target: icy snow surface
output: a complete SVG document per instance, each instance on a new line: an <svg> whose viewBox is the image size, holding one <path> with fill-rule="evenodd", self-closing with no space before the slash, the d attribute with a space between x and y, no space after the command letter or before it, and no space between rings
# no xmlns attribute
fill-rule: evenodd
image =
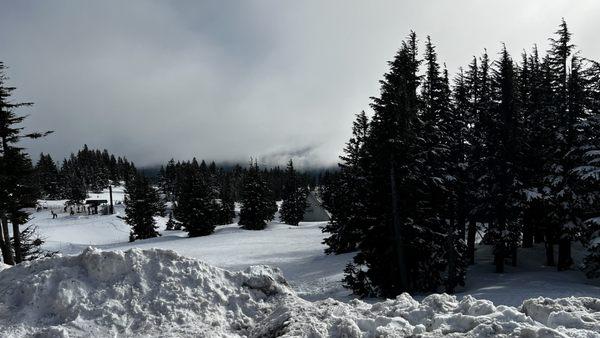
<svg viewBox="0 0 600 338"><path fill-rule="evenodd" d="M600 337L600 300L583 297L551 300L542 298L526 300L521 308L500 305L466 296L459 301L454 296L435 294L417 302L406 293L392 300L370 304L357 300L342 302L331 299L313 302L302 299L290 288L279 269L263 266L254 266L235 272L214 267L199 260L183 257L172 251L158 249L118 251L104 251L88 248L78 255L54 257L5 269L0 272L0 331L4 337L154 336L243 337L392 337L413 335L423 337L456 336L488 337L509 336L534 337Z"/></svg>

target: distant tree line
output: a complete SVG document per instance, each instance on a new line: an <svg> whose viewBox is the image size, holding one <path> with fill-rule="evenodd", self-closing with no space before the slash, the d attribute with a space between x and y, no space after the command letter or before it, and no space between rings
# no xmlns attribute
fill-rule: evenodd
<svg viewBox="0 0 600 338"><path fill-rule="evenodd" d="M157 176L154 180L169 201L175 201L177 193L177 187L186 173L185 167L191 164L195 161L202 172L208 172L213 178L213 182L219 190L227 190L235 201L240 201L243 188L243 178L250 169L250 166L245 167L239 164L231 165L219 165L212 161L208 164L204 159L199 162L195 158L191 161L176 161L172 158L165 166L161 166L158 170ZM287 176L286 170L278 166L261 169L262 174L275 200L282 200L284 195L285 183ZM307 186L315 187L318 183L319 178L323 171L306 169L301 172L296 172L298 177L299 182Z"/></svg>
<svg viewBox="0 0 600 338"><path fill-rule="evenodd" d="M64 159L60 168L49 154L41 154L35 168L35 180L40 189L41 197L48 199L67 199L72 204L77 204L85 200L88 191L100 192L111 184L119 184L123 181L127 181L136 174L136 169L134 164L123 157L116 157L106 150L90 150L86 144L76 154L72 153L69 157Z"/></svg>
<svg viewBox="0 0 600 338"><path fill-rule="evenodd" d="M277 209L276 200L284 200L286 212L298 203L305 203L305 199L299 202L297 194L308 186L310 180L308 175L296 172L291 161L285 171L277 167L261 170L256 161L252 161L248 167L236 165L228 171L212 162L208 164L203 160L199 163L195 158L191 161L177 162L170 160L159 172L158 184L165 200L172 203L173 213L170 217L168 229L184 228L191 237L211 234L217 224L231 224L235 215L235 202L241 202L239 225L251 230L262 230L268 221L272 220ZM290 217L284 220L297 224L297 212L289 211Z"/></svg>
<svg viewBox="0 0 600 338"><path fill-rule="evenodd" d="M536 47L515 61L503 45L495 62L486 53L475 58L451 80L445 67L439 63L434 45L428 37L425 42L425 53L419 54L417 36L412 32L402 44L381 81L380 95L372 99L373 116L369 119L364 112L358 114L353 126L353 135L344 150L339 171L325 176L322 193L332 217L326 228L328 253L359 252L345 270L345 284L360 296L394 296L406 291L452 291L464 283L467 265L474 263L476 237L481 234L484 243L492 245L495 270L503 273L505 264L518 265L517 248L544 242L546 253L545 264L564 271L572 266L571 243L579 240L587 247L589 254L584 263L588 277L600 277L600 64L581 55L571 43L571 35L564 20L551 41L549 50L542 56ZM558 247L557 261L554 251Z"/></svg>

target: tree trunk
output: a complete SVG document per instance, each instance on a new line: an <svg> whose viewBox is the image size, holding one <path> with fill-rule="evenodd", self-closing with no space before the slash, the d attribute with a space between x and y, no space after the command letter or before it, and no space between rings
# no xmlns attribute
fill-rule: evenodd
<svg viewBox="0 0 600 338"><path fill-rule="evenodd" d="M109 193L110 203L109 210L109 214L114 214L113 197L112 189L112 185L110 183L109 185Z"/></svg>
<svg viewBox="0 0 600 338"><path fill-rule="evenodd" d="M498 273L503 273L504 271L504 253L505 249L504 247L504 243L500 243L496 245L494 254L495 272Z"/></svg>
<svg viewBox="0 0 600 338"><path fill-rule="evenodd" d="M523 222L522 247L525 248L529 248L533 247L534 237L534 232L533 215L530 207L528 207L523 218Z"/></svg>
<svg viewBox="0 0 600 338"><path fill-rule="evenodd" d="M506 255L507 249L507 245L506 241L504 237L504 231L506 228L506 220L504 216L504 210L505 209L501 208L499 214L497 225L497 234L493 234L499 237L494 239L496 240L494 251L495 258L494 259L496 267L496 272L500 273L504 272L504 260Z"/></svg>
<svg viewBox="0 0 600 338"><path fill-rule="evenodd" d="M456 276L456 260L454 246L455 239L454 236L454 220L450 220L450 227L447 236L448 263L448 279L446 282L446 292L450 294L454 293Z"/></svg>
<svg viewBox="0 0 600 338"><path fill-rule="evenodd" d="M470 219L469 222L468 226L467 239L467 257L469 264L470 265L476 264L475 263L475 243L477 227L476 226L476 222L474 219Z"/></svg>
<svg viewBox="0 0 600 338"><path fill-rule="evenodd" d="M15 263L21 263L23 259L22 258L20 235L19 223L16 221L12 220L11 223L12 223L13 231L14 245L15 259Z"/></svg>
<svg viewBox="0 0 600 338"><path fill-rule="evenodd" d="M3 257L6 257L6 245L4 239L4 237L2 231L0 231L0 252L1 252ZM7 264L6 261L5 264ZM0 227L1 229L1 224Z"/></svg>
<svg viewBox="0 0 600 338"><path fill-rule="evenodd" d="M512 260L511 262L513 267L516 267L517 265L517 256L518 250L517 245L513 245L515 246L512 246L512 250L511 255Z"/></svg>
<svg viewBox="0 0 600 338"><path fill-rule="evenodd" d="M546 238L545 244L546 258L546 265L549 266L553 266L555 265L554 256L554 248L552 240L548 235Z"/></svg>
<svg viewBox="0 0 600 338"><path fill-rule="evenodd" d="M534 243L538 244L544 242L544 238L543 229L542 230L540 226L539 228L539 223L538 223L535 228L534 231Z"/></svg>
<svg viewBox="0 0 600 338"><path fill-rule="evenodd" d="M561 271L569 269L573 263L571 255L571 242L570 238L565 236L559 239L557 270Z"/></svg>
<svg viewBox="0 0 600 338"><path fill-rule="evenodd" d="M11 246L10 243L10 238L8 226L8 221L6 217L2 216L0 221L1 221L2 232L3 236L3 241L4 243L1 249L2 249L2 254L4 259L4 263L9 265L13 265L15 264Z"/></svg>
<svg viewBox="0 0 600 338"><path fill-rule="evenodd" d="M390 171L390 179L392 203L393 224L395 239L395 247L397 256L398 270L400 275L399 282L399 287L403 292L408 290L409 284L408 279L406 262L404 252L404 245L402 237L402 229L399 205L398 206L399 200L396 182L394 161L392 156Z"/></svg>

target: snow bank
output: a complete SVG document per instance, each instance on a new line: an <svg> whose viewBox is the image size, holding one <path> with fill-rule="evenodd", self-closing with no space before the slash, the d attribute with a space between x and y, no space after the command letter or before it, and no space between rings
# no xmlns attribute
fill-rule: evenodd
<svg viewBox="0 0 600 338"><path fill-rule="evenodd" d="M243 335L267 314L268 304L276 302L274 298L285 297L291 293L279 271L268 267L252 267L242 272L231 272L210 266L197 260L185 258L169 251L155 249L142 251L135 249L124 252L110 252L88 248L80 255L51 258L20 265L4 270L0 274L0 332L9 336L25 336L37 332L51 336L112 336L116 333L131 335L187 336L192 335L208 336Z"/></svg>
<svg viewBox="0 0 600 338"><path fill-rule="evenodd" d="M540 323L552 328L560 328L561 330L570 332L569 329L583 329L595 332L600 336L600 299L588 297L572 297L557 299L540 297L524 301L522 308L523 312Z"/></svg>
<svg viewBox="0 0 600 338"><path fill-rule="evenodd" d="M600 300L593 298L529 299L519 309L507 306L497 306L486 300L476 300L468 295L459 301L453 296L442 294L431 295L418 302L405 293L393 300L370 304L357 300L346 303L333 300L310 302L300 298L290 289L279 270L266 266L253 266L239 272L232 272L211 266L200 261L183 257L171 251L134 249L124 252L107 252L90 248L77 256L61 256L23 264L0 271L0 331L4 337L36 336L41 337L111 336L122 335L130 336L271 337L391 337L412 335L424 337L453 336L469 336L586 337L600 337Z"/></svg>

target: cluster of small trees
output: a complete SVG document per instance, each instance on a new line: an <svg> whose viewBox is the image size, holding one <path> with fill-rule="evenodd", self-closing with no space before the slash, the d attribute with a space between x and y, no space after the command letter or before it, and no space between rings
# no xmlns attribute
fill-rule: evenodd
<svg viewBox="0 0 600 338"><path fill-rule="evenodd" d="M71 154L69 158L64 159L60 168L58 166L49 154L41 154L40 158L35 167L35 177L42 197L49 199L67 199L72 204L81 203L86 197L88 191L99 192L108 187L109 184L127 180L136 174L136 169L133 163L129 162L126 158L116 157L106 150L90 150L86 144L75 154Z"/></svg>
<svg viewBox="0 0 600 338"><path fill-rule="evenodd" d="M172 203L173 212L169 214L166 230L186 230L190 237L205 236L213 233L216 225L232 223L235 213L234 208L236 199L235 186L236 173L241 173L240 182L239 201L241 205L238 224L247 230L262 230L274 217L278 209L274 194L268 181L269 175L274 171L261 170L255 160L246 168L228 172L212 163L208 166L204 160L200 163L195 158L191 161L175 163L171 160L165 169L161 169L158 189L153 188L148 179L139 173L127 182L125 203L126 207L125 221L132 226L130 240L143 239L159 236L154 216L164 214L166 200ZM289 225L297 225L302 220L306 206L306 196L308 191L304 174L297 173L290 159L283 178L281 220Z"/></svg>
<svg viewBox="0 0 600 338"><path fill-rule="evenodd" d="M358 115L353 127L353 136L345 148L339 171L322 190L325 202L332 215L331 223L323 230L331 235L325 241L331 253L340 253L358 249L358 253L346 270L345 284L361 296L393 296L405 291L452 291L464 282L467 265L474 263L476 235L479 230L484 230L484 242L492 245L496 271L503 272L505 260L517 265L517 248L544 242L547 253L546 265L556 265L560 271L572 266L571 243L577 239L587 245L590 252L586 262L588 276L597 277L600 273L599 207L600 181L600 64L581 56L571 43L571 35L564 20L543 57L535 46L531 53L522 53L521 62L515 62L503 45L496 61L491 61L487 53L473 59L466 70L461 69L451 83L446 69L441 67L431 40L427 39L423 58L419 55L416 35L412 32L389 64L390 69L381 82L381 94L373 99L374 116L369 120L364 113ZM558 261L554 261L554 245L558 245Z"/></svg>
<svg viewBox="0 0 600 338"><path fill-rule="evenodd" d="M263 229L268 221L272 220L277 209L276 200L283 199L284 203L282 219L286 222L297 225L298 218L296 209L299 203L306 203L304 190L308 181L308 175L296 172L291 161L284 172L278 167L261 170L255 160L246 168L237 165L227 170L211 162L208 166L203 159L200 163L194 158L191 162L177 162L170 160L166 167L160 169L159 180L160 189L167 200L172 202L175 220L171 219L169 227L174 229L181 224L191 237L211 234L217 224L231 224L235 215L234 208L235 202L239 201L241 205L239 224L245 228L254 230ZM305 204L299 207L305 209Z"/></svg>

